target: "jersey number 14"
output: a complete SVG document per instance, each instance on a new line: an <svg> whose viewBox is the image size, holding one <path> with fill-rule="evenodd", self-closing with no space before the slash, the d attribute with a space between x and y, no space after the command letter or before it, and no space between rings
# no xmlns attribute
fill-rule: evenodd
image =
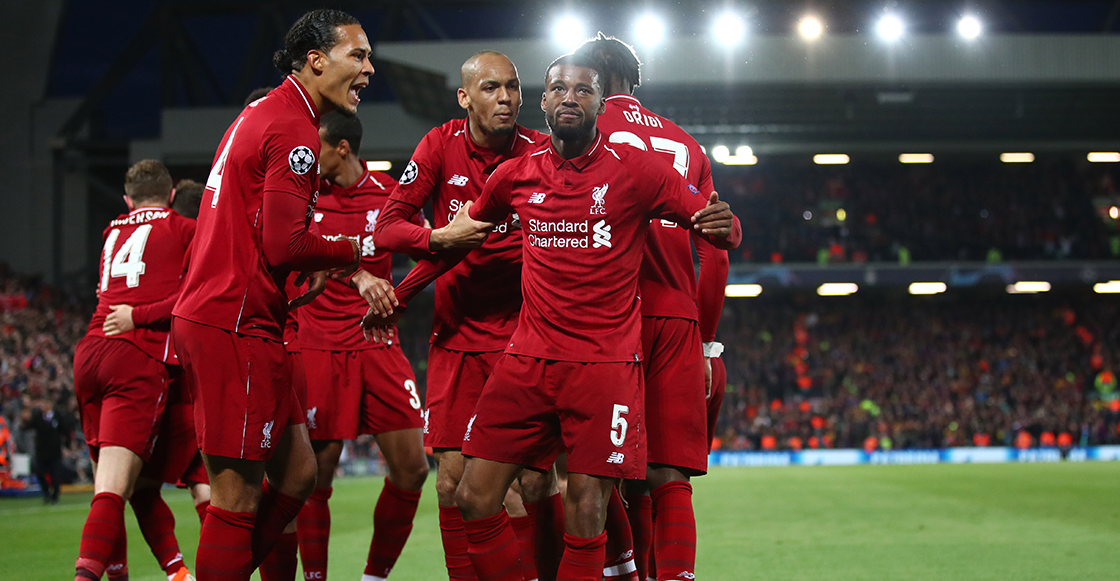
<svg viewBox="0 0 1120 581"><path fill-rule="evenodd" d="M139 225L119 249L114 249L120 235L120 229L113 229L106 238L102 253L103 265L100 287L100 291L107 291L110 278L125 277L126 286L133 289L139 285L140 277L145 271L145 264L143 260L143 255L149 235L152 229L152 224Z"/></svg>

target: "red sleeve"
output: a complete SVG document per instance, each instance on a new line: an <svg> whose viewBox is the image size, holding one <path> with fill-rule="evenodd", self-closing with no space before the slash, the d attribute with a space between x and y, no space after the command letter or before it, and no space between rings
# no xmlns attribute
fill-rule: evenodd
<svg viewBox="0 0 1120 581"><path fill-rule="evenodd" d="M431 231L411 221L412 217L424 207L441 186L439 176L442 171L442 143L440 127L429 132L418 145L401 178L379 218L375 232L375 246L392 252L407 254L414 257L431 254L429 243Z"/></svg>
<svg viewBox="0 0 1120 581"><path fill-rule="evenodd" d="M133 324L138 328L165 330L169 328L172 316L172 310L179 297L178 291L158 302L134 306L132 313Z"/></svg>
<svg viewBox="0 0 1120 581"><path fill-rule="evenodd" d="M726 285L729 272L729 259L727 251L716 248L700 235L694 235L693 239L699 260L698 292L697 301L699 316L699 324L702 341L707 342L714 341L725 298Z"/></svg>
<svg viewBox="0 0 1120 581"><path fill-rule="evenodd" d="M472 219L485 222L498 223L502 221L512 213L510 179L510 175L518 164L516 160L528 159L523 157L508 161L499 165L487 180L479 197L471 207L468 214Z"/></svg>
<svg viewBox="0 0 1120 581"><path fill-rule="evenodd" d="M470 250L454 250L440 253L431 257L419 260L402 281L394 289L394 293L401 306L406 306L409 301L439 277L453 268L469 254Z"/></svg>
<svg viewBox="0 0 1120 581"><path fill-rule="evenodd" d="M266 193L263 205L262 249L269 266L296 271L319 271L346 266L353 261L353 251L349 240L329 241L310 232L306 225L307 201L296 195L288 195L277 193Z"/></svg>
<svg viewBox="0 0 1120 581"><path fill-rule="evenodd" d="M692 216L706 206L710 192L705 193L690 184L676 172L660 164L649 163L636 156L629 158L643 165L639 170L659 182L660 187L653 191L657 192L653 210L654 216L670 220L709 241L713 246L727 250L737 248L742 238L741 226L738 218L734 217L730 235L726 239L700 234L696 231L692 222Z"/></svg>

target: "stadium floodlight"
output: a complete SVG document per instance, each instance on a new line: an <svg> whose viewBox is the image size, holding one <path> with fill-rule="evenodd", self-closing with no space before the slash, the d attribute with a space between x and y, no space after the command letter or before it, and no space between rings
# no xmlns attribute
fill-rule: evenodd
<svg viewBox="0 0 1120 581"><path fill-rule="evenodd" d="M634 28L635 38L639 44L649 47L655 46L661 43L665 36L665 25L662 19L652 14L647 14L640 17L636 22Z"/></svg>
<svg viewBox="0 0 1120 581"><path fill-rule="evenodd" d="M718 15L713 25L712 32L715 40L724 46L730 48L739 45L744 39L746 35L746 24L744 20L740 15L730 12L726 12Z"/></svg>
<svg viewBox="0 0 1120 581"><path fill-rule="evenodd" d="M909 285L909 293L912 295L932 295L942 293L947 290L947 285L942 282L916 282Z"/></svg>
<svg viewBox="0 0 1120 581"><path fill-rule="evenodd" d="M712 148L712 156L715 161L720 163L724 163L731 155L730 151L728 147L724 145L717 145Z"/></svg>
<svg viewBox="0 0 1120 581"><path fill-rule="evenodd" d="M1120 280L1113 280L1106 283L1095 283L1093 289L1095 293L1102 294L1115 294L1120 293Z"/></svg>
<svg viewBox="0 0 1120 581"><path fill-rule="evenodd" d="M1006 287L1006 291L1011 294L1032 294L1050 291L1051 287L1050 283L1042 281L1020 281Z"/></svg>
<svg viewBox="0 0 1120 581"><path fill-rule="evenodd" d="M843 222L847 219L847 212L842 207L836 210L835 216L838 222Z"/></svg>
<svg viewBox="0 0 1120 581"><path fill-rule="evenodd" d="M391 161L367 161L367 169L371 171L389 171L392 167Z"/></svg>
<svg viewBox="0 0 1120 581"><path fill-rule="evenodd" d="M958 20L957 27L957 31L960 36L967 40L974 40L982 34L983 30L983 26L980 20L976 17L972 15L965 15Z"/></svg>
<svg viewBox="0 0 1120 581"><path fill-rule="evenodd" d="M905 31L905 26L901 18L894 14L886 14L875 24L876 31L880 38L888 42L892 42L896 41L902 37Z"/></svg>
<svg viewBox="0 0 1120 581"><path fill-rule="evenodd" d="M850 157L845 154L816 154L813 159L814 163L820 165L842 165L850 162Z"/></svg>
<svg viewBox="0 0 1120 581"><path fill-rule="evenodd" d="M1120 209L1116 206L1111 206L1109 210L1109 217L1114 220L1120 219Z"/></svg>
<svg viewBox="0 0 1120 581"><path fill-rule="evenodd" d="M1000 157L1001 162L1006 163L1032 163L1035 159L1034 153L1021 152L1016 153L1002 153Z"/></svg>
<svg viewBox="0 0 1120 581"><path fill-rule="evenodd" d="M926 164L933 163L934 159L934 155L927 153L905 153L899 155L899 161L904 164Z"/></svg>
<svg viewBox="0 0 1120 581"><path fill-rule="evenodd" d="M553 41L566 50L573 50L587 39L584 24L582 20L573 15L565 15L557 21L552 31Z"/></svg>
<svg viewBox="0 0 1120 581"><path fill-rule="evenodd" d="M725 297L756 297L760 295L762 291L762 286L758 284L728 284L725 289Z"/></svg>
<svg viewBox="0 0 1120 581"><path fill-rule="evenodd" d="M855 283L826 283L819 286L817 290L818 295L823 296L845 296L853 294L858 291L858 285Z"/></svg>
<svg viewBox="0 0 1120 581"><path fill-rule="evenodd" d="M799 22L798 29L799 32L802 37L808 40L814 40L820 37L823 32L823 25L821 21L814 16L806 16Z"/></svg>
<svg viewBox="0 0 1120 581"><path fill-rule="evenodd" d="M735 155L727 157L721 162L726 165L755 165L758 160L753 154L753 151L751 147L744 145L736 147Z"/></svg>
<svg viewBox="0 0 1120 581"><path fill-rule="evenodd" d="M1087 157L1089 162L1098 163L1116 163L1120 162L1120 152L1090 152Z"/></svg>

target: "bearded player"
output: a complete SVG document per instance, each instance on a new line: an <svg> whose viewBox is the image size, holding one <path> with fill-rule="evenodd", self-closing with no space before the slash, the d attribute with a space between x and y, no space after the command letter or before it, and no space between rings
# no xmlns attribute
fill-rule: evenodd
<svg viewBox="0 0 1120 581"><path fill-rule="evenodd" d="M434 449L438 464L436 485L441 533L449 576L454 580L475 578L467 558L467 545L461 515L455 504L455 491L463 471L462 440L481 390L514 330L521 305L521 233L508 221L496 227L493 233L473 232L461 237L451 224L458 210L477 198L487 179L500 164L541 148L548 137L515 124L521 104L520 81L514 64L501 53L486 51L471 56L462 66L458 102L468 115L431 130L417 147L378 222L375 238L377 248L422 259L440 251L466 248L481 243L482 247L436 283L435 309L427 374L425 443ZM527 474L523 488L526 510L532 512L516 520L521 541L547 537L559 515L560 498L553 479ZM434 231L409 222L428 202L432 202ZM543 570L555 570L558 555L540 555ZM540 535L531 532L538 525Z"/></svg>
<svg viewBox="0 0 1120 581"><path fill-rule="evenodd" d="M124 528L124 502L131 499L144 463L150 459L160 426L175 357L168 340L168 329L121 328L118 317L146 319L162 300L177 295L196 224L171 210L172 184L168 170L158 161L144 160L130 167L125 178L125 200L130 213L119 216L104 231L98 306L84 338L77 344L74 363L75 389L80 405L83 428L96 467L95 494L83 531L76 567L76 579L99 580L109 564L119 565L113 573L124 573L126 538ZM155 504L170 514L153 485L139 494L133 505L145 536L162 526ZM157 557L170 578L181 572L188 577L174 537L172 520L170 544Z"/></svg>
<svg viewBox="0 0 1120 581"><path fill-rule="evenodd" d="M553 132L549 148L504 164L490 177L477 204L460 213L470 220L467 230L488 228L516 212L524 230L523 305L517 329L482 393L464 438L465 469L455 498L464 516L472 562L481 580L520 580L512 529L502 505L505 488L524 467L547 471L562 447L567 452L566 547L557 578L598 580L603 577L606 507L619 478L633 478L645 472L641 386L641 333L638 277L643 248L651 219L673 219L681 228L696 229L724 248L737 246L742 233L735 218L714 192L707 198L677 173L639 153L610 147L594 125L605 104L595 61L567 54L548 67L542 106ZM419 269L445 270L462 257L461 251L418 264ZM402 302L416 293L405 281L397 288ZM376 324L376 316L368 316L365 324Z"/></svg>
<svg viewBox="0 0 1120 581"><path fill-rule="evenodd" d="M694 577L696 536L689 478L706 473L709 440L706 436L706 394L710 393L711 367L708 358L716 355L715 332L722 306L728 271L728 254L668 220L653 221L643 257L640 280L645 382L645 411L648 426L646 480L652 500L652 513L659 515L652 528L657 579L688 581ZM701 191L713 191L709 160L695 140L669 120L653 114L631 95L640 83L640 64L631 46L599 33L598 37L583 44L576 53L594 59L602 70L607 96L605 113L598 118L598 126L610 143L631 146L677 172ZM635 558L640 579L646 579L650 532L649 499L638 485L628 489L631 509L640 515L630 522L636 542ZM701 262L699 291L692 256L693 245Z"/></svg>
<svg viewBox="0 0 1120 581"><path fill-rule="evenodd" d="M200 540L196 568L200 579L248 579L315 487L315 459L291 381L291 368L283 344L283 326L288 306L283 284L290 271L314 272L315 288L325 284L327 270L356 287L372 303L379 292L378 309L391 309L391 297L374 288L377 282L354 276L361 250L350 240L328 241L307 231L318 191L319 115L334 110L355 114L360 93L373 73L368 40L357 19L337 10L315 10L302 16L286 34L285 47L274 56L275 65L289 75L280 86L242 111L221 141L203 199L192 258L174 314L172 331L179 356L193 388L197 433L213 492Z"/></svg>

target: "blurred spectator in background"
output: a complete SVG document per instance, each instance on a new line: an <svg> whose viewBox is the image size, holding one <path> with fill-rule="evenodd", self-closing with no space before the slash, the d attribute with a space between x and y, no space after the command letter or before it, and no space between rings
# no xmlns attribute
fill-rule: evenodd
<svg viewBox="0 0 1120 581"><path fill-rule="evenodd" d="M48 399L41 398L36 400L30 400L22 411L21 428L34 432L34 455L33 460L34 472L42 490L44 504L58 504L63 474L63 448L70 448L74 423L71 416Z"/></svg>

